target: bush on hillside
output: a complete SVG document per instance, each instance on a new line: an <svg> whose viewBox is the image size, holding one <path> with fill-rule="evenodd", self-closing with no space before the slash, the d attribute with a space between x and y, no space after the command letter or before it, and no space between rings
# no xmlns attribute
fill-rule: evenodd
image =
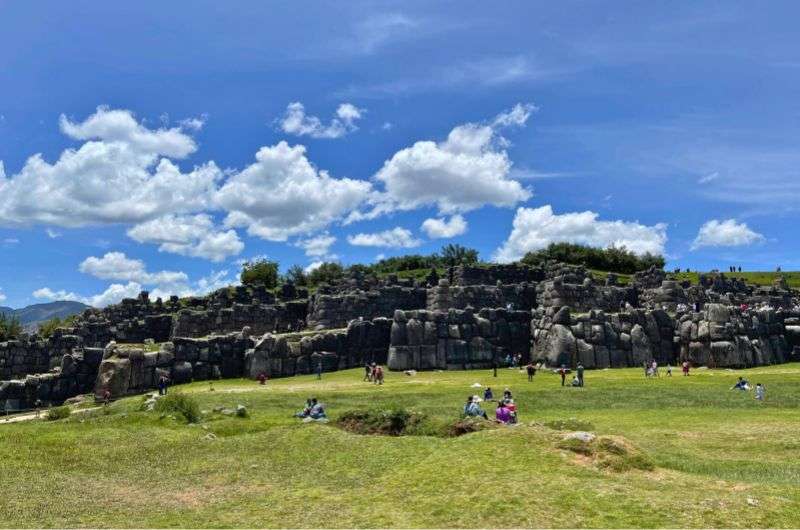
<svg viewBox="0 0 800 530"><path fill-rule="evenodd" d="M612 246L605 249L570 243L551 243L547 248L525 254L521 262L528 265L540 265L547 261L557 261L577 265L582 265L591 269L627 274L632 274L638 271L649 269L653 264L658 268L663 268L665 264L664 256L647 253L639 255L623 247Z"/></svg>
<svg viewBox="0 0 800 530"><path fill-rule="evenodd" d="M154 406L155 411L165 415L172 414L179 414L189 423L198 423L201 419L201 413L200 406L194 398L186 394L179 392L175 392L159 398Z"/></svg>
<svg viewBox="0 0 800 530"><path fill-rule="evenodd" d="M45 418L49 421L54 421L62 419L67 418L71 415L71 410L68 406L64 405L62 406L54 407L49 409L46 414Z"/></svg>
<svg viewBox="0 0 800 530"><path fill-rule="evenodd" d="M19 337L23 330L18 318L12 315L7 315L3 313L0 313L0 340L6 340Z"/></svg>
<svg viewBox="0 0 800 530"><path fill-rule="evenodd" d="M248 286L255 285L263 285L268 289L272 289L276 287L278 282L278 263L265 259L260 259L253 261L248 261L243 264L240 276L241 283Z"/></svg>
<svg viewBox="0 0 800 530"><path fill-rule="evenodd" d="M324 262L307 274L308 285L314 287L315 287L323 283L333 284L344 276L344 269L341 264L334 262Z"/></svg>

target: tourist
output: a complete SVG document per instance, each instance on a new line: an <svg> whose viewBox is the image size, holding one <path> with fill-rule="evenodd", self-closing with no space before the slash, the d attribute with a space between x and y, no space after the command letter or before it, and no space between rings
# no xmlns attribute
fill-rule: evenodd
<svg viewBox="0 0 800 530"><path fill-rule="evenodd" d="M580 381L577 375L575 375L572 380L571 382L571 386L574 387L580 387Z"/></svg>
<svg viewBox="0 0 800 530"><path fill-rule="evenodd" d="M690 366L689 362L685 359L682 364L682 371L684 376L689 376Z"/></svg>
<svg viewBox="0 0 800 530"><path fill-rule="evenodd" d="M111 397L111 393L108 387L106 387L103 392L102 399L103 397L103 405L107 407L110 403Z"/></svg>
<svg viewBox="0 0 800 530"><path fill-rule="evenodd" d="M496 411L496 421L499 423L506 424L510 423L511 419L511 414L505 403L502 401L500 401L497 406Z"/></svg>
<svg viewBox="0 0 800 530"><path fill-rule="evenodd" d="M672 368L670 363L668 363L667 366L667 375L668 377L672 377Z"/></svg>
<svg viewBox="0 0 800 530"><path fill-rule="evenodd" d="M505 404L505 408L509 411L510 419L509 424L517 424L518 419L517 418L517 408L515 403L513 399L509 399Z"/></svg>
<svg viewBox="0 0 800 530"><path fill-rule="evenodd" d="M265 372L264 373L263 371L259 373L257 379L260 385L265 385L266 379L267 381L267 376Z"/></svg>
<svg viewBox="0 0 800 530"><path fill-rule="evenodd" d="M765 388L762 384L758 383L757 382L755 389L755 399L760 401L764 401L765 395Z"/></svg>
<svg viewBox="0 0 800 530"><path fill-rule="evenodd" d="M159 378L158 383L159 395L166 395L167 393L167 380L166 376L162 375Z"/></svg>
<svg viewBox="0 0 800 530"><path fill-rule="evenodd" d="M748 381L742 378L744 377L739 377L737 382L736 383L732 388L731 386L731 390L738 390L745 391L749 390L750 387Z"/></svg>
<svg viewBox="0 0 800 530"><path fill-rule="evenodd" d="M644 374L646 378L650 376L651 374L650 364L646 361L643 361Z"/></svg>
<svg viewBox="0 0 800 530"><path fill-rule="evenodd" d="M559 374L561 378L561 387L565 386L565 380L567 372L565 365L562 364L558 371Z"/></svg>
<svg viewBox="0 0 800 530"><path fill-rule="evenodd" d="M323 369L322 362L321 360L317 362L316 371L318 381L320 378L321 380Z"/></svg>
<svg viewBox="0 0 800 530"><path fill-rule="evenodd" d="M311 398L311 407L308 416L309 417L315 420L323 419L327 418L323 405L317 401L317 398Z"/></svg>
<svg viewBox="0 0 800 530"><path fill-rule="evenodd" d="M378 385L382 385L384 382L384 373L382 367L379 365L375 365L373 372L373 380L374 384Z"/></svg>
<svg viewBox="0 0 800 530"><path fill-rule="evenodd" d="M482 410L478 403L474 400L474 396L470 395L468 397L464 407L463 414L466 417L481 417L485 419L488 419L486 412Z"/></svg>
<svg viewBox="0 0 800 530"><path fill-rule="evenodd" d="M583 387L584 385L584 367L582 363L578 363L576 370L577 374L577 377L579 384L578 386Z"/></svg>
<svg viewBox="0 0 800 530"><path fill-rule="evenodd" d="M510 389L506 388L503 393L503 397L502 401L507 404L514 401Z"/></svg>
<svg viewBox="0 0 800 530"><path fill-rule="evenodd" d="M658 366L657 362L654 359L652 362L652 375L655 377L659 377Z"/></svg>
<svg viewBox="0 0 800 530"><path fill-rule="evenodd" d="M365 363L365 372L364 377L362 381L364 381L371 382L372 378L372 367L369 363Z"/></svg>
<svg viewBox="0 0 800 530"><path fill-rule="evenodd" d="M526 365L526 370L529 382L532 382L534 377L536 373L536 368L531 361Z"/></svg>
<svg viewBox="0 0 800 530"><path fill-rule="evenodd" d="M483 399L488 402L493 400L493 393L491 388L487 387L484 391L484 395Z"/></svg>

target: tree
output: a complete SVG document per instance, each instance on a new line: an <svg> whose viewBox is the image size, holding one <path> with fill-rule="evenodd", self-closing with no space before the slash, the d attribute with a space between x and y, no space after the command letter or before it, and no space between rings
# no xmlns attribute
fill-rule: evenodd
<svg viewBox="0 0 800 530"><path fill-rule="evenodd" d="M522 258L521 262L528 265L540 265L549 260L578 265L582 265L590 269L628 274L647 269L654 265L658 268L663 268L665 262L662 256L649 253L638 255L623 246L617 247L613 245L605 249L576 244L562 242L560 243L551 243L548 247L535 251L529 252Z"/></svg>
<svg viewBox="0 0 800 530"><path fill-rule="evenodd" d="M267 289L272 289L276 287L278 282L278 263L265 259L261 259L254 261L248 261L243 264L240 279L242 284L247 286L260 285L264 285Z"/></svg>
<svg viewBox="0 0 800 530"><path fill-rule="evenodd" d="M309 286L316 286L322 283L326 283L331 284L340 279L344 276L344 270L341 264L334 262L326 262L321 264L307 274L308 282Z"/></svg>
<svg viewBox="0 0 800 530"><path fill-rule="evenodd" d="M479 254L477 250L469 248L456 244L449 244L442 247L441 251L441 255L444 265L450 267L460 265L472 265L478 263Z"/></svg>
<svg viewBox="0 0 800 530"><path fill-rule="evenodd" d="M292 265L287 271L285 275L286 279L298 286L306 286L308 282L307 276L303 268L299 265Z"/></svg>
<svg viewBox="0 0 800 530"><path fill-rule="evenodd" d="M0 313L0 340L5 340L19 337L23 330L18 318L13 315L7 315L3 313Z"/></svg>
<svg viewBox="0 0 800 530"><path fill-rule="evenodd" d="M51 337L57 328L71 326L75 319L75 315L65 317L62 321L59 317L55 317L40 324L39 325L39 335L45 338Z"/></svg>

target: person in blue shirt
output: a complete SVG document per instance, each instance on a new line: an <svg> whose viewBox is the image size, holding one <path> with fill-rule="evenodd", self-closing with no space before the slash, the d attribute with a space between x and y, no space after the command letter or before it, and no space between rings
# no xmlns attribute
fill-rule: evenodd
<svg viewBox="0 0 800 530"><path fill-rule="evenodd" d="M473 396L469 395L464 407L463 415L467 417L481 417L485 419L488 419L486 412L482 410L478 403L474 401Z"/></svg>

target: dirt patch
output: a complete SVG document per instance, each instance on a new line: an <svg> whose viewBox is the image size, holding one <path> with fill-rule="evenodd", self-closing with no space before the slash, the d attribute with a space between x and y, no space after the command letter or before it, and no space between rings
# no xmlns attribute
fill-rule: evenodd
<svg viewBox="0 0 800 530"><path fill-rule="evenodd" d="M555 447L575 453L577 462L584 465L591 463L601 469L613 472L625 472L633 469L647 471L655 470L655 465L648 455L621 436L594 436L587 433L571 433L558 440Z"/></svg>

